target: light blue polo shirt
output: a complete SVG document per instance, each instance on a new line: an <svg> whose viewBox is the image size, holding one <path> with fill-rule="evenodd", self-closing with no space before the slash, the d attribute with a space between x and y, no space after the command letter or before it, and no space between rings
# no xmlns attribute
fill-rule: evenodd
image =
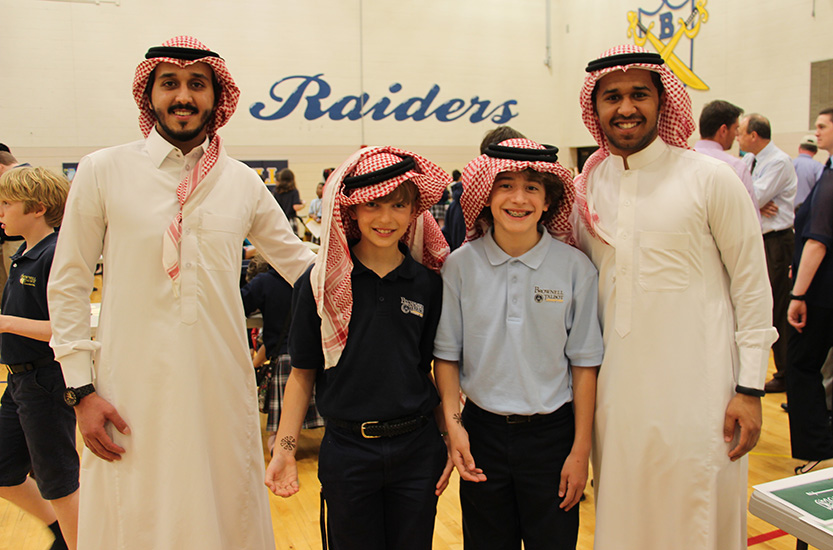
<svg viewBox="0 0 833 550"><path fill-rule="evenodd" d="M480 407L497 414L523 414L550 413L573 399L568 365L588 367L601 365L603 345L597 307L598 295L598 274L591 262L582 252L553 238L546 231L535 246L522 256L513 259L495 243L491 229L486 235L461 247L449 256L443 268L443 306L435 343L434 355L441 359L460 362L462 391Z"/></svg>

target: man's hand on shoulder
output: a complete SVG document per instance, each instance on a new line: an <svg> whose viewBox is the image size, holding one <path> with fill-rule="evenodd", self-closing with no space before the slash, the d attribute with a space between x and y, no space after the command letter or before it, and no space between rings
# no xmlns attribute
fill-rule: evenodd
<svg viewBox="0 0 833 550"><path fill-rule="evenodd" d="M728 456L732 461L736 461L755 447L760 436L762 421L762 411L760 397L742 394L738 393L732 398L727 406L724 423L724 439L727 443L732 441L737 426L740 430L740 436L737 445L729 451Z"/></svg>
<svg viewBox="0 0 833 550"><path fill-rule="evenodd" d="M130 435L130 430L126 423L111 404L96 393L92 393L79 401L75 408L78 426L87 448L91 450L98 457L110 462L121 459L121 454L125 452L124 448L114 443L105 430L106 422L111 422L119 432L126 435Z"/></svg>

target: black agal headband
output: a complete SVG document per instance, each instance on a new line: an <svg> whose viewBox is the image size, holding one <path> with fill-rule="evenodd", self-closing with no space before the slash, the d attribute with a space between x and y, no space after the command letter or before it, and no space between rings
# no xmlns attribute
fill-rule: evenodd
<svg viewBox="0 0 833 550"><path fill-rule="evenodd" d="M383 182L404 174L416 168L416 164L413 158L408 157L397 163L365 174L343 178L343 185L345 189L353 189L372 185Z"/></svg>
<svg viewBox="0 0 833 550"><path fill-rule="evenodd" d="M207 50L192 48L165 46L157 46L149 49L145 55L145 59L162 58L170 58L191 61L208 57L213 57L222 59L217 53Z"/></svg>
<svg viewBox="0 0 833 550"><path fill-rule="evenodd" d="M547 162L554 163L558 161L557 153L559 148L549 145L543 145L544 149L537 149L513 147L494 144L490 144L483 153L492 158L536 162Z"/></svg>
<svg viewBox="0 0 833 550"><path fill-rule="evenodd" d="M664 61L660 55L656 53L642 52L635 52L633 53L625 53L597 59L589 62L586 68L586 72L590 73L599 70L611 67L635 64L663 65Z"/></svg>

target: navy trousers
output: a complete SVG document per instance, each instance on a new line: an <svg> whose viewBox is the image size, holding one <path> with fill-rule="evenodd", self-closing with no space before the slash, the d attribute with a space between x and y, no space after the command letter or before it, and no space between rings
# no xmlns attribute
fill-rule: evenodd
<svg viewBox="0 0 833 550"><path fill-rule="evenodd" d="M522 539L525 550L575 550L579 523L579 506L574 506L568 513L558 507L562 499L558 497L561 469L572 447L575 430L572 403L568 403L549 415L535 416L530 422L508 423L506 418L483 410L469 400L463 411L463 423L469 435L471 453L477 466L482 469L487 478L485 482L460 481L460 495L463 518L464 546L466 550L520 550Z"/></svg>
<svg viewBox="0 0 833 550"><path fill-rule="evenodd" d="M328 509L327 520L330 550L431 550L438 497L433 493L447 460L447 449L433 420L414 432L390 438L366 439L328 424L319 453L319 478Z"/></svg>

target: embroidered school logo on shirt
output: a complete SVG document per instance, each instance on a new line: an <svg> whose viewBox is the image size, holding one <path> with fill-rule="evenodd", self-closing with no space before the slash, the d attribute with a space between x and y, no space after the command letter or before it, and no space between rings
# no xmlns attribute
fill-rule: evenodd
<svg viewBox="0 0 833 550"><path fill-rule="evenodd" d="M546 289L536 286L534 287L534 300L536 303L553 302L557 302L559 303L563 302L564 296L564 292L561 290L554 290Z"/></svg>
<svg viewBox="0 0 833 550"><path fill-rule="evenodd" d="M19 281L21 285L30 286L36 286L37 279L33 276L24 274L20 277Z"/></svg>
<svg viewBox="0 0 833 550"><path fill-rule="evenodd" d="M407 299L401 296L401 311L406 314L413 314L419 317L423 317L424 311L424 306L418 303Z"/></svg>

